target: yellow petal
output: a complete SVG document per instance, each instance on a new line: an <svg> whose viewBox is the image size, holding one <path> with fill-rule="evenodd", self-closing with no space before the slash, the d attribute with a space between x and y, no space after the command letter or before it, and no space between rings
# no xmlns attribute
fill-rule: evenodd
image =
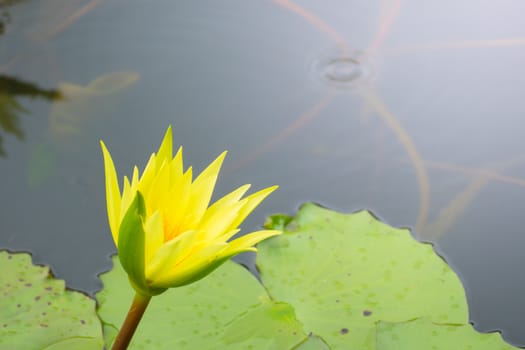
<svg viewBox="0 0 525 350"><path fill-rule="evenodd" d="M172 129L171 125L168 127L162 142L157 153L157 171L163 163L168 162L172 159L172 153L173 149L172 142Z"/></svg>
<svg viewBox="0 0 525 350"><path fill-rule="evenodd" d="M169 241L161 246L146 267L146 280L153 282L161 279L173 269L179 261L185 258L191 251L193 243L194 244L197 233L196 231L187 231L170 241Z"/></svg>
<svg viewBox="0 0 525 350"><path fill-rule="evenodd" d="M136 165L133 170L133 172L131 184L131 188L135 191L137 190L137 188L139 180L139 171Z"/></svg>
<svg viewBox="0 0 525 350"><path fill-rule="evenodd" d="M122 196L121 200L120 207L119 221L122 221L123 218L128 209L132 202L135 198L136 193L137 192L132 190L129 180L126 175L125 177L124 175L123 183L123 187Z"/></svg>
<svg viewBox="0 0 525 350"><path fill-rule="evenodd" d="M212 195L221 166L227 153L228 152L224 152L216 158L195 180L192 184L191 189L191 196L188 210L190 215L187 219L189 223L195 223L201 220L211 199Z"/></svg>
<svg viewBox="0 0 525 350"><path fill-rule="evenodd" d="M199 224L199 230L206 235L199 238L202 239L212 240L221 235L232 226L232 222L237 218L239 210L243 207L244 203L238 201L250 187L249 183L240 187L216 201L216 202L207 209ZM224 239L225 242L228 239Z"/></svg>
<svg viewBox="0 0 525 350"><path fill-rule="evenodd" d="M199 226L199 230L202 232L202 236L199 236L199 239L212 241L221 236L231 227L232 223L237 219L239 210L243 207L243 203L237 202L229 206L224 206L218 210L204 222ZM228 239L220 239L225 241Z"/></svg>
<svg viewBox="0 0 525 350"><path fill-rule="evenodd" d="M240 208L237 218L232 223L228 230L228 231L235 228L239 226L250 213L270 194L278 188L278 186L272 186L259 191L245 198L241 202L245 203L241 209Z"/></svg>
<svg viewBox="0 0 525 350"><path fill-rule="evenodd" d="M212 218L217 216L217 213L222 213L229 210L234 204L238 203L240 198L247 192L251 185L247 184L240 187L219 199L208 208L200 223L201 227L206 227L209 225L209 221L212 221Z"/></svg>
<svg viewBox="0 0 525 350"><path fill-rule="evenodd" d="M227 243L218 243L202 242L203 248L195 251L187 258L175 266L168 270L165 270L163 274L159 274L157 278L151 280L149 285L154 288L166 288L179 286L193 282L203 277L218 266L216 263L221 255L221 252L227 247Z"/></svg>
<svg viewBox="0 0 525 350"><path fill-rule="evenodd" d="M155 255L158 250L162 245L164 241L163 225L163 221L162 214L158 211L156 211L148 218L145 224L145 261L146 267Z"/></svg>
<svg viewBox="0 0 525 350"><path fill-rule="evenodd" d="M117 246L120 217L120 191L115 168L111 156L104 143L100 141L103 153L105 169L106 198L107 206L107 212L110 228L115 244Z"/></svg>
<svg viewBox="0 0 525 350"><path fill-rule="evenodd" d="M192 168L190 167L179 180L177 183L173 184L170 190L169 199L166 205L165 212L165 219L168 225L173 232L166 232L165 241L169 240L180 233L190 230L185 223L187 209L190 198L191 192ZM195 230L195 227L190 228Z"/></svg>
<svg viewBox="0 0 525 350"><path fill-rule="evenodd" d="M224 232L219 236L214 239L219 242L227 242L228 240L239 232L240 232L240 229L237 229L233 230Z"/></svg>
<svg viewBox="0 0 525 350"><path fill-rule="evenodd" d="M175 156L170 163L170 172L171 176L170 180L170 184L173 184L177 182L183 174L184 173L183 168L183 149L184 148L180 147L177 152Z"/></svg>
<svg viewBox="0 0 525 350"><path fill-rule="evenodd" d="M225 151L219 155L213 162L208 165L195 180L194 183L197 186L199 186L199 182L206 178L211 176L213 177L217 177L225 157L227 153L227 151Z"/></svg>
<svg viewBox="0 0 525 350"><path fill-rule="evenodd" d="M267 238L281 234L281 231L275 230L262 230L247 234L234 240L229 243L227 248L222 253L227 255L236 254L241 252L248 251L256 251L254 245Z"/></svg>
<svg viewBox="0 0 525 350"><path fill-rule="evenodd" d="M154 179L156 174L156 163L157 163L155 154L152 154L150 157L139 182L138 189L143 195L146 199L148 197L151 185L151 183Z"/></svg>
<svg viewBox="0 0 525 350"><path fill-rule="evenodd" d="M169 163L164 163L157 172L150 186L150 190L146 198L146 202L148 203L148 207L153 211L158 210L156 209L164 207L167 201L168 191L170 188L169 180L170 182L170 170Z"/></svg>

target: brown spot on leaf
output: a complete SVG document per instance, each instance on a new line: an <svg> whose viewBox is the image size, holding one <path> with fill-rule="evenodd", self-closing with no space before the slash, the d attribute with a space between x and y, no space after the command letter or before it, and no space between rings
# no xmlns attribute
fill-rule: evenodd
<svg viewBox="0 0 525 350"><path fill-rule="evenodd" d="M341 334L344 335L348 333L349 332L348 328L342 328L340 331Z"/></svg>
<svg viewBox="0 0 525 350"><path fill-rule="evenodd" d="M364 310L363 312L363 316L367 317L371 315L372 313L372 311L368 310Z"/></svg>

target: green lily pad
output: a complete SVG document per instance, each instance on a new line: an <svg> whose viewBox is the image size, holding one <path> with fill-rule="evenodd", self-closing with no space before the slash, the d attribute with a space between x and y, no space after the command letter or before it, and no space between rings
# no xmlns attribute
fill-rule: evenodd
<svg viewBox="0 0 525 350"><path fill-rule="evenodd" d="M413 321L401 323L397 323L379 322L377 326L377 350L418 349L455 349L490 350L511 350L516 348L504 342L499 333L495 333L481 334L475 331L471 325L449 325L437 324L425 319L418 319Z"/></svg>
<svg viewBox="0 0 525 350"><path fill-rule="evenodd" d="M305 340L307 336L302 330L302 325L297 321L293 308L286 303L274 302L269 298L264 288L249 271L234 262L227 262L207 277L193 284L184 287L171 289L152 298L130 345L130 349L256 349L290 349ZM108 346L113 342L130 306L134 293L120 264L118 258L113 258L114 266L113 270L101 276L105 288L97 294L99 305L98 313L104 324L106 342Z"/></svg>
<svg viewBox="0 0 525 350"><path fill-rule="evenodd" d="M262 242L258 247L257 265L261 273L262 282L273 299L293 306L298 319L304 325L305 333L312 333L320 337L333 349L376 349L376 321L401 322L423 317L437 323L466 324L468 320L468 310L464 290L458 277L434 251L431 245L415 241L407 230L393 228L379 221L366 210L348 215L331 211L312 204L305 204L287 225L284 234ZM274 222L287 222L280 215L278 220L269 220L269 227Z"/></svg>
<svg viewBox="0 0 525 350"><path fill-rule="evenodd" d="M324 342L324 340L312 334L304 341L304 342L300 344L295 348L292 350L328 350L332 349Z"/></svg>
<svg viewBox="0 0 525 350"><path fill-rule="evenodd" d="M334 212L312 204L305 204L294 218L280 214L267 220L267 227L284 229L284 234L260 243L257 265L261 272L262 286L247 270L230 261L209 276L191 285L170 290L153 298L132 341L130 349L218 349L327 350L332 349L387 350L394 349L413 350L483 349L509 350L515 348L504 343L499 334L478 334L468 322L468 310L464 290L457 276L434 251L431 245L415 241L407 230L393 228L379 221L366 211L348 215ZM103 321L107 346L112 343L131 303L133 292L116 256L113 270L101 276L105 289L98 294L100 317Z"/></svg>
<svg viewBox="0 0 525 350"><path fill-rule="evenodd" d="M65 290L65 285L63 281L52 278L48 267L32 265L30 254L22 253L13 254L5 251L0 251L0 264L2 271L0 275L0 349L37 349L56 350L69 349L84 350L103 349L102 327L95 311L95 302L85 295L74 291Z"/></svg>

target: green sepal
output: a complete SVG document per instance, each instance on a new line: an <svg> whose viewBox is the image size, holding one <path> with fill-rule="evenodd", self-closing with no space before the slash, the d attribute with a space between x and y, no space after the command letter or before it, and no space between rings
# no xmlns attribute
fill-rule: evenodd
<svg viewBox="0 0 525 350"><path fill-rule="evenodd" d="M141 193L137 191L137 193L133 201L127 211L120 226L118 241L118 254L122 266L128 275L132 286L138 292L144 295L150 295L146 284L145 275L145 234L143 222L146 215L146 211L144 199Z"/></svg>
<svg viewBox="0 0 525 350"><path fill-rule="evenodd" d="M190 274L189 274L184 278L179 278L173 283L168 286L170 288L179 287L187 285L195 282L205 277L215 270L223 264L233 256L231 255L226 256L218 257L206 264L204 264Z"/></svg>
<svg viewBox="0 0 525 350"><path fill-rule="evenodd" d="M140 294L144 296L149 296L149 297L158 295L166 291L167 289L168 288L163 288L157 287L153 288L149 287L146 282L144 285L137 285L131 278L128 274L128 278L131 286Z"/></svg>

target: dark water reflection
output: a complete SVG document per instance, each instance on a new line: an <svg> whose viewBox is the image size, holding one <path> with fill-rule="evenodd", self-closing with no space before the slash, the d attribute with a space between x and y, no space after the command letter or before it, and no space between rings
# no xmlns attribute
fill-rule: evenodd
<svg viewBox="0 0 525 350"><path fill-rule="evenodd" d="M525 88L525 30L522 19L524 1L393 1L227 2L157 1L154 6L142 1L103 0L41 1L8 6L9 17L0 40L0 73L46 90L59 89L66 99L58 102L10 95L28 112L17 120L25 136L23 141L8 133L1 133L6 158L0 158L2 209L0 213L0 246L14 250L30 250L38 263L50 264L58 277L65 279L70 287L92 292L100 287L96 274L107 268L113 248L105 217L102 163L98 140L103 138L111 150L120 173L129 172L137 160L142 167L150 152L156 148L167 125L173 123L175 143L184 144L186 161L200 169L224 149L230 150L216 194L221 195L240 184L252 183L256 189L278 183L281 187L245 224L246 231L257 228L268 213L281 212L293 213L301 202L312 201L346 212L368 207L390 225L414 227L416 237L433 242L461 276L467 289L473 323L481 330L502 329L507 340L525 346L525 304L522 293L525 288L524 220L525 198L524 107L522 94Z"/></svg>
<svg viewBox="0 0 525 350"><path fill-rule="evenodd" d="M51 101L62 100L62 94L57 90L48 89L43 89L31 83L18 80L18 79L0 74L0 156L5 156L5 152L2 145L2 133L12 135L20 140L24 138L24 133L20 125L20 118L22 114L26 114L27 112L18 101L19 97L41 98Z"/></svg>

